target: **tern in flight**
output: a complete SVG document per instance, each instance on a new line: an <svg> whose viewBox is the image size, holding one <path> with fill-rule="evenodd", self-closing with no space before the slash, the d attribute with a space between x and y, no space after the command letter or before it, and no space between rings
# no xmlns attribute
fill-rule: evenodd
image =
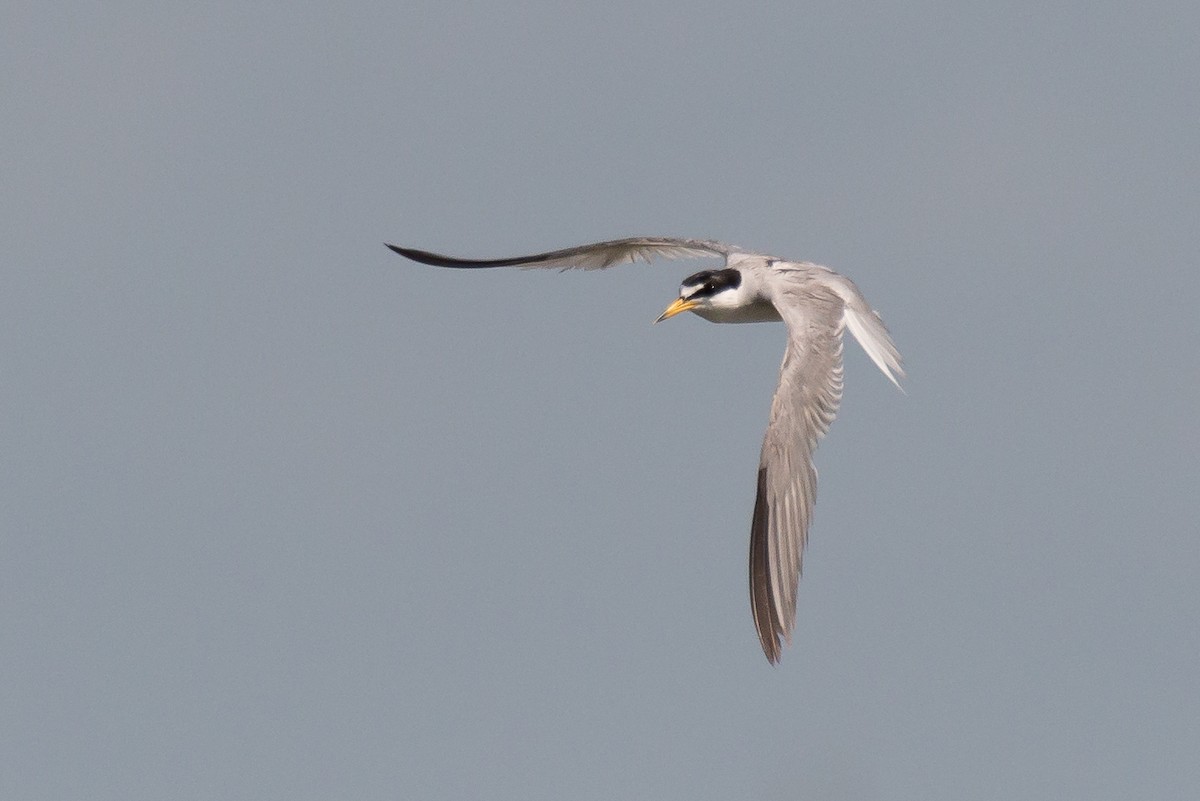
<svg viewBox="0 0 1200 801"><path fill-rule="evenodd" d="M519 267L593 270L651 259L724 258L723 268L702 270L682 280L678 297L663 312L658 322L687 311L715 323L785 322L788 338L760 456L750 540L749 579L753 616L763 651L771 664L779 662L782 642L790 642L795 622L797 586L818 482L812 454L836 415L843 388L842 335L846 327L877 366L897 386L904 375L898 351L882 321L852 281L820 265L777 258L709 240L637 237L577 246L528 256L484 260L462 259L389 244L389 248L408 259L435 266L455 268Z"/></svg>

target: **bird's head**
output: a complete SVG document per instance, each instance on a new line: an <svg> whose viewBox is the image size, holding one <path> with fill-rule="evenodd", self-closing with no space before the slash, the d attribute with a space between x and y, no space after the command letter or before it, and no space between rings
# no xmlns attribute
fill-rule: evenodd
<svg viewBox="0 0 1200 801"><path fill-rule="evenodd" d="M678 299L671 303L655 322L659 322L686 311L695 311L703 315L703 311L714 310L735 309L745 305L746 301L741 272L736 267L716 270L707 270L696 273L684 279L680 287Z"/></svg>

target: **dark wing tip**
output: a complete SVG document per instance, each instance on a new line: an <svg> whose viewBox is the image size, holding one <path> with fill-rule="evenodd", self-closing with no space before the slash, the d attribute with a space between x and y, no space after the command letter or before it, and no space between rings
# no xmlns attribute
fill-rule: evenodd
<svg viewBox="0 0 1200 801"><path fill-rule="evenodd" d="M485 268L507 266L520 266L528 264L540 259L544 260L545 254L539 257L520 257L504 259L483 260L458 258L432 252L385 243L386 247L398 254L416 262L434 266L457 268Z"/></svg>
<svg viewBox="0 0 1200 801"><path fill-rule="evenodd" d="M758 473L756 499L752 522L750 553L750 590L754 620L764 654L771 665L777 665L781 657L780 633L782 629L774 603L771 588L771 574L769 560L768 528L769 514L766 497L766 469L761 467Z"/></svg>
<svg viewBox="0 0 1200 801"><path fill-rule="evenodd" d="M403 247L385 242L385 246L397 254L418 262L429 263L431 258L437 255L423 251Z"/></svg>
<svg viewBox="0 0 1200 801"><path fill-rule="evenodd" d="M385 243L386 246L394 252L411 260L421 263L437 266L454 266L458 260L439 254L412 248L407 248L396 245Z"/></svg>

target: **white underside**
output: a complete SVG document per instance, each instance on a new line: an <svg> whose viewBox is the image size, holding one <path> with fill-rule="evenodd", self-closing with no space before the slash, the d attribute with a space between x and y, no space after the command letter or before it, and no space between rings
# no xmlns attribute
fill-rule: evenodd
<svg viewBox="0 0 1200 801"><path fill-rule="evenodd" d="M751 305L737 308L704 308L692 309L693 313L710 322L717 323L743 323L776 322L783 320L774 306L769 301L762 300Z"/></svg>

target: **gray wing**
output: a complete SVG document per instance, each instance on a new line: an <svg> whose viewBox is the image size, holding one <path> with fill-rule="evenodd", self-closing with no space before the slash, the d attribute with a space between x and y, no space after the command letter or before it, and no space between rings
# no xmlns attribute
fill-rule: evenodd
<svg viewBox="0 0 1200 801"><path fill-rule="evenodd" d="M843 388L842 354L843 300L831 288L810 284L775 288L773 302L787 326L789 338L762 448L752 524L749 568L751 600L755 623L765 655L772 664L779 662L782 641L790 642L795 621L797 588L808 529L816 497L817 473L812 458L818 439L824 435L836 414Z"/></svg>
<svg viewBox="0 0 1200 801"><path fill-rule="evenodd" d="M497 259L462 259L416 249L387 244L391 250L414 261L435 266L459 268L486 268L511 266L524 268L599 269L637 261L648 262L655 258L674 259L720 256L727 259L739 249L716 241L655 237L636 237L589 244L525 256Z"/></svg>

